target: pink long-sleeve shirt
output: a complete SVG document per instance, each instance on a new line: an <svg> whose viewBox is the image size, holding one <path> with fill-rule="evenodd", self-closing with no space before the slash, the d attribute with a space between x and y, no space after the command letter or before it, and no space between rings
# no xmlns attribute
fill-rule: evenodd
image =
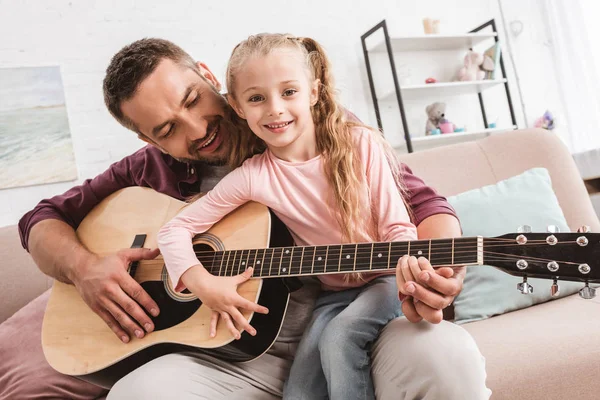
<svg viewBox="0 0 600 400"><path fill-rule="evenodd" d="M230 212L249 201L256 201L269 207L288 228L296 244L302 246L336 244L342 244L342 232L334 214L327 205L326 200L331 194L331 187L324 173L323 159L320 155L305 162L290 162L279 159L268 150L248 160L221 180L210 192L187 207L161 229L158 235L158 243L172 281L176 283L175 290L180 291L186 288L181 281L182 274L191 267L200 264L190 243L194 235L205 232ZM411 222L395 182L384 152L376 141L372 132L361 128L354 128L353 138L358 149L363 173L366 180L371 202L371 217L377 228L377 237L371 237L365 232L358 232L357 242L414 240L417 236L416 228ZM386 272L363 273L363 280L344 280L344 274L319 275L325 289L336 290L360 286L382 274L391 274Z"/></svg>

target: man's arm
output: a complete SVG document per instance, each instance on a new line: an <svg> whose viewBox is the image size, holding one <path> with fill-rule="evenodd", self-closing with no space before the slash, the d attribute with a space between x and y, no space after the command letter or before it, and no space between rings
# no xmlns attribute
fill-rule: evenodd
<svg viewBox="0 0 600 400"><path fill-rule="evenodd" d="M466 267L457 267L453 268L438 268L434 274L424 271L416 277L417 282L407 282L403 287L408 292L413 291L411 296L404 298L402 305L403 313L410 322L418 322L423 319L433 323L439 323L443 318L443 310L451 304L455 297L462 289L464 279L466 272ZM419 239L430 239L456 237L461 237L460 224L454 216L447 214L436 214L425 219L417 227ZM429 261L423 260L425 269L430 266ZM400 263L405 262L419 262L414 260L401 260Z"/></svg>
<svg viewBox="0 0 600 400"><path fill-rule="evenodd" d="M153 329L152 321L138 304L156 316L159 311L156 304L134 279L127 274L128 265L134 260L155 258L158 252L145 249L126 249L106 257L100 257L88 251L81 243L75 234L75 230L88 212L107 196L122 188L135 185L146 185L141 173L148 160L148 154L141 150L136 153L113 165L105 172L92 180L87 180L81 185L73 188L62 195L41 201L34 209L23 216L19 223L19 230L23 247L27 249L42 272L58 280L75 285L84 300L92 310L100 316L123 341L129 341L129 335L124 331L142 338L144 334L141 325L149 332ZM140 324L134 322L130 316Z"/></svg>
<svg viewBox="0 0 600 400"><path fill-rule="evenodd" d="M417 322L423 319L433 323L439 323L443 318L443 309L450 305L454 298L462 289L463 282L466 271L466 267L442 268L435 270L436 273L422 272L416 278L417 282L406 282L403 289L412 295L403 300L402 308L405 316L412 322ZM409 196L408 200L411 205L417 227L418 239L431 239L451 237L460 237L462 234L459 221L454 210L444 197L437 194L433 188L429 187L419 178L412 174L410 168L403 164L402 167L404 180ZM418 263L417 259L413 257L409 259L401 259L398 263ZM430 266L429 261L420 261L428 264L425 268Z"/></svg>
<svg viewBox="0 0 600 400"><path fill-rule="evenodd" d="M65 283L73 283L79 267L95 262L95 256L84 247L78 239L72 226L61 220L55 219L47 219L39 222L32 227L29 233L29 239L28 248L32 257L41 271L45 274Z"/></svg>

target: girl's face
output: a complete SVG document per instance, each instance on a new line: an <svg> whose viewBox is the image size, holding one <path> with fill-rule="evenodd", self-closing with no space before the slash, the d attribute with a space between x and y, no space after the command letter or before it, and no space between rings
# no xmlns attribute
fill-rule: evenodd
<svg viewBox="0 0 600 400"><path fill-rule="evenodd" d="M253 132L266 142L272 152L279 158L290 161L304 161L316 156L315 129L310 109L318 100L318 80L312 79L303 54L296 49L288 48L274 49L269 55L249 58L235 75L235 99L230 99L231 104L241 118L245 118Z"/></svg>

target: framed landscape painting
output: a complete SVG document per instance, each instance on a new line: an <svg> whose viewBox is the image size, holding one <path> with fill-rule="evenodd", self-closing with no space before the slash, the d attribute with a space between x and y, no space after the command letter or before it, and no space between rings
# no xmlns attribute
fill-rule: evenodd
<svg viewBox="0 0 600 400"><path fill-rule="evenodd" d="M63 86L59 67L34 67L30 68L0 68L0 189L75 180L77 173L65 102Z"/></svg>

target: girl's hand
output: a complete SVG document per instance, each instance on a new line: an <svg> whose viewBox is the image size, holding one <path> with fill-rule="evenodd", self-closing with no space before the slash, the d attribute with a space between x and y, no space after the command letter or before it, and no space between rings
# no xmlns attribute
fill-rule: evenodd
<svg viewBox="0 0 600 400"><path fill-rule="evenodd" d="M241 335L234 322L245 331L252 335L256 335L256 331L243 316L239 309L244 309L264 314L268 314L268 309L244 298L237 291L237 287L251 278L253 272L253 268L246 269L243 273L236 276L228 277L221 277L215 276L207 272L202 266L195 266L186 271L185 276L191 271L194 275L187 276L184 282L191 291L198 296L202 303L211 308L212 312L210 327L210 336L215 338L217 325L219 318L223 320L232 334L236 339L240 339Z"/></svg>

